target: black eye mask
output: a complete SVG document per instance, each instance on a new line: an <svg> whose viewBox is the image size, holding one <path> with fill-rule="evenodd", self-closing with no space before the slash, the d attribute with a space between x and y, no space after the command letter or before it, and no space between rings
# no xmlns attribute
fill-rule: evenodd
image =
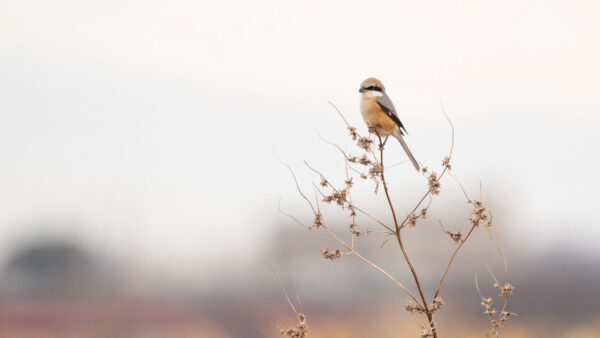
<svg viewBox="0 0 600 338"><path fill-rule="evenodd" d="M382 92L382 88L381 88L377 86L370 86L363 89L366 90L370 90L375 91Z"/></svg>

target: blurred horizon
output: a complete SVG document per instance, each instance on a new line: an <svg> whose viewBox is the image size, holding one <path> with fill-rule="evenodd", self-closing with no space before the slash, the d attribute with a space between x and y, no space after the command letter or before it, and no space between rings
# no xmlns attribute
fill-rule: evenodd
<svg viewBox="0 0 600 338"><path fill-rule="evenodd" d="M0 327L16 336L47 337L43 332L54 332L60 335L96 336L81 327L95 328L104 334L120 334L133 337L161 336L239 337L276 337L280 328L292 325L293 314L267 264L278 272L288 292L299 295L313 335L337 337L361 337L384 327L392 331L377 333L382 337L393 336L392 332L399 329L407 335L417 331L420 319L401 310L408 297L384 276L350 255L332 263L321 258L320 249L334 244L323 231L308 231L290 221L273 234L261 257L252 259L241 268L226 266L205 276L204 285L196 285L154 275L137 275L134 266L99 255L82 246L66 241L31 242L9 259L1 275ZM502 332L511 337L527 337L540 332L532 329L532 325L549 337L595 336L600 294L593 292L600 274L599 257L566 248L531 255L529 250L503 236L495 239L507 256L511 284L517 286L509 308L518 314ZM485 265L503 282L503 263L484 228L477 228L458 256L441 291L447 306L438 313L441 332L476 337L485 334L488 320L479 304L480 300L475 288L474 277L476 272L482 293L501 303ZM438 228L419 224L404 233L408 250L422 278L426 292L432 291L455 244ZM393 241L379 249L383 236L372 233L358 242L360 252L390 272L414 291L413 282ZM353 327L358 315L366 323L347 332L342 327ZM425 247L419 246L435 238L435 242ZM384 319L397 312L397 320ZM332 223L343 224L344 220L335 218ZM462 217L449 218L452 224Z"/></svg>

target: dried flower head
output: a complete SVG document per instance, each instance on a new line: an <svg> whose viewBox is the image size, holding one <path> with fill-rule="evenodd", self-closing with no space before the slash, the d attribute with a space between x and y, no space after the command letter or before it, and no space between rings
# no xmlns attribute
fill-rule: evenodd
<svg viewBox="0 0 600 338"><path fill-rule="evenodd" d="M355 217L356 215L355 207L352 204L348 203L348 206L347 206L350 211L350 215L348 216L352 217Z"/></svg>
<svg viewBox="0 0 600 338"><path fill-rule="evenodd" d="M357 142L357 146L360 148L364 149L366 151L370 151L371 147L371 146L373 142L370 138L366 137L360 137Z"/></svg>
<svg viewBox="0 0 600 338"><path fill-rule="evenodd" d="M379 186L379 178L383 173L383 168L380 163L376 163L372 165L372 166L369 170L369 176L373 181L375 184L375 188L374 190L376 194L377 194Z"/></svg>
<svg viewBox="0 0 600 338"><path fill-rule="evenodd" d="M448 234L455 243L460 243L462 239L462 234L460 231L456 232L453 232L447 231Z"/></svg>
<svg viewBox="0 0 600 338"><path fill-rule="evenodd" d="M412 301L409 300L405 306L404 305L405 310L406 310L412 314L419 313L423 313L425 312L423 307L418 304L413 304Z"/></svg>
<svg viewBox="0 0 600 338"><path fill-rule="evenodd" d="M444 306L445 304L442 298L442 297L439 296L434 299L432 304L429 308L430 313L432 313L438 310Z"/></svg>
<svg viewBox="0 0 600 338"><path fill-rule="evenodd" d="M426 219L428 208L426 207L422 209L421 209L420 213L420 217L423 219Z"/></svg>
<svg viewBox="0 0 600 338"><path fill-rule="evenodd" d="M331 251L328 249L324 249L322 250L321 251L322 256L324 259L328 259L333 261L341 257L342 254L341 253L339 249L334 249Z"/></svg>
<svg viewBox="0 0 600 338"><path fill-rule="evenodd" d="M345 185L346 183L347 188L351 188L353 185L353 177L348 178L350 179L345 180Z"/></svg>
<svg viewBox="0 0 600 338"><path fill-rule="evenodd" d="M482 297L482 301L481 304L484 308L485 307L491 306L493 301L492 301L491 297L485 298L486 297Z"/></svg>
<svg viewBox="0 0 600 338"><path fill-rule="evenodd" d="M433 331L434 331L433 327L430 326L428 327L423 328L422 332L420 333L419 338L427 338L434 337Z"/></svg>
<svg viewBox="0 0 600 338"><path fill-rule="evenodd" d="M516 313L504 311L504 306L502 310L499 315L498 312L492 305L493 302L491 297L487 298L481 296L481 306L485 308L484 314L488 315L490 319L491 327L486 337L499 336L499 329L501 329L510 316L516 316ZM497 283L494 284L494 287L501 290L501 296L504 296L505 300L505 307L508 298L510 294L512 294L514 287L507 282L503 287Z"/></svg>
<svg viewBox="0 0 600 338"><path fill-rule="evenodd" d="M417 223L418 216L414 214L408 214L408 223L409 227L415 227Z"/></svg>
<svg viewBox="0 0 600 338"><path fill-rule="evenodd" d="M512 312L503 311L500 315L499 320L502 323L506 321L509 317L513 316L517 316L517 314Z"/></svg>
<svg viewBox="0 0 600 338"><path fill-rule="evenodd" d="M322 219L322 215L320 212L316 214L315 217L312 227L317 229L321 227L322 226L322 222L321 217Z"/></svg>
<svg viewBox="0 0 600 338"><path fill-rule="evenodd" d="M287 336L295 338L303 338L307 337L308 326L306 324L306 318L304 314L300 312L297 316L297 322L298 320L296 327L291 328L287 329L282 329L279 333L283 336Z"/></svg>
<svg viewBox="0 0 600 338"><path fill-rule="evenodd" d="M449 170L451 170L450 159L450 157L445 157L442 161L442 165L448 169Z"/></svg>
<svg viewBox="0 0 600 338"><path fill-rule="evenodd" d="M323 177L322 176L320 183L320 184L322 187L326 187L328 185L328 181Z"/></svg>
<svg viewBox="0 0 600 338"><path fill-rule="evenodd" d="M331 195L336 202L339 206L344 206L345 201L346 202L348 191L347 189L341 189L336 192L335 192Z"/></svg>
<svg viewBox="0 0 600 338"><path fill-rule="evenodd" d="M357 129L353 127L349 126L346 128L348 128L349 134L352 138L354 140L356 140L358 137L357 131L356 131Z"/></svg>
<svg viewBox="0 0 600 338"><path fill-rule="evenodd" d="M469 203L473 205L473 210L471 213L471 217L469 218L469 222L474 226L479 226L481 222L484 222L489 220L489 215L486 213L486 209L480 201L469 201Z"/></svg>
<svg viewBox="0 0 600 338"><path fill-rule="evenodd" d="M429 175L428 180L428 182L429 190L431 194L438 195L440 191L439 188L440 188L440 184L437 178L437 176L435 172L433 172Z"/></svg>
<svg viewBox="0 0 600 338"><path fill-rule="evenodd" d="M365 166L370 165L372 163L368 158L366 154L364 154L358 159L358 163Z"/></svg>
<svg viewBox="0 0 600 338"><path fill-rule="evenodd" d="M493 301L492 301L491 297L485 298L486 297L482 297L481 305L483 306L485 310L484 313L488 315L489 315L491 320L494 320L494 317L497 312L496 310L492 308Z"/></svg>
<svg viewBox="0 0 600 338"><path fill-rule="evenodd" d="M509 296L513 293L514 289L514 286L513 286L507 282L502 286L497 283L494 284L494 287L500 290L501 293L499 294L502 296Z"/></svg>
<svg viewBox="0 0 600 338"><path fill-rule="evenodd" d="M341 189L337 191L335 191L331 194L324 197L323 200L326 203L330 203L334 201L340 206L344 207L345 203L349 201L347 201L348 190L346 187L345 189Z"/></svg>
<svg viewBox="0 0 600 338"><path fill-rule="evenodd" d="M358 224L353 221L349 226L350 231L355 238L357 238L362 234L361 232L357 230L358 226Z"/></svg>
<svg viewBox="0 0 600 338"><path fill-rule="evenodd" d="M374 164L373 164L371 168L369 170L369 174L371 178L380 177L383 172L383 167L378 163Z"/></svg>
<svg viewBox="0 0 600 338"><path fill-rule="evenodd" d="M388 239L384 239L386 240L383 240L379 247L379 249L381 249L387 244L389 240Z"/></svg>

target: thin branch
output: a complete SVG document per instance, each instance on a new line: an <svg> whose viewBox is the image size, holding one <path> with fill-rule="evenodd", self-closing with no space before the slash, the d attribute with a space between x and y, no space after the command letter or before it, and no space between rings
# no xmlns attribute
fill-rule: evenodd
<svg viewBox="0 0 600 338"><path fill-rule="evenodd" d="M393 229L388 226L387 225L370 214L352 203L350 203L351 206L358 211L362 213L385 228L391 232L394 232ZM314 168L309 165L307 161L304 160L305 165L311 170L318 174L327 184L329 186L336 192L339 192L338 189L334 187L321 172ZM320 190L318 191L324 196Z"/></svg>
<svg viewBox="0 0 600 338"><path fill-rule="evenodd" d="M449 154L450 159L453 153L454 145L455 131L454 126L452 122L448 116L445 110L443 103L440 101L441 108L447 120L451 127L452 133L452 140L450 149Z"/></svg>
<svg viewBox="0 0 600 338"><path fill-rule="evenodd" d="M386 228L389 232L393 234L394 232L394 230L373 216L369 213L358 207L354 205L353 204L354 209L355 209L368 217L382 226Z"/></svg>
<svg viewBox="0 0 600 338"><path fill-rule="evenodd" d="M329 141L323 137L317 132L318 136L325 142L335 147L341 152L344 157L345 158L347 167L359 174L359 175L364 176L364 174L348 164L349 160L350 157L336 144L330 141ZM354 205L353 206L353 207L369 217L387 229L392 232L393 230L388 226L379 220L375 218L371 215L359 208ZM323 178L325 177L319 172L309 166L310 169L316 172ZM329 185L337 192L334 187L330 184ZM400 164L405 162L407 161L403 161L396 164ZM325 179L328 183L330 182Z"/></svg>
<svg viewBox="0 0 600 338"><path fill-rule="evenodd" d="M349 129L351 126L347 121L339 109L330 101L327 102L335 109L338 114L343 120Z"/></svg>
<svg viewBox="0 0 600 338"><path fill-rule="evenodd" d="M303 307L303 305L296 288L292 280L291 285L292 289L294 292L296 300L300 308L300 311L303 312L304 312Z"/></svg>
<svg viewBox="0 0 600 338"><path fill-rule="evenodd" d="M366 175L360 171L349 164L350 162L351 157L340 147L336 144L326 139L317 131L317 134L322 141L338 149L341 153L346 161L346 165L353 171L362 177Z"/></svg>
<svg viewBox="0 0 600 338"><path fill-rule="evenodd" d="M340 238L325 225L323 223L322 227L327 231L330 236L347 249L358 258L382 273L391 280L410 296L417 304L417 305L422 306L415 296L400 282L383 269L374 263L370 261L361 255L353 248Z"/></svg>
<svg viewBox="0 0 600 338"><path fill-rule="evenodd" d="M479 295L481 296L479 297L483 297L483 296L481 292L478 284L478 280L477 273L475 273L475 280L476 290L477 290Z"/></svg>
<svg viewBox="0 0 600 338"><path fill-rule="evenodd" d="M409 162L409 160L406 160L398 162L386 167L385 169L389 169L400 165L405 163Z"/></svg>
<svg viewBox="0 0 600 338"><path fill-rule="evenodd" d="M500 255L503 261L505 273L505 278L507 282L509 279L508 270L508 266L506 258L499 246L496 243L495 239L494 239L490 230L491 229L488 229L488 233L492 242L493 242L496 249Z"/></svg>
<svg viewBox="0 0 600 338"><path fill-rule="evenodd" d="M318 196L317 193L317 189L315 185L314 184L313 182L313 186L314 190L313 188L315 195L315 202L317 206L317 210L320 215L321 212L319 202ZM319 192L320 194L320 191Z"/></svg>
<svg viewBox="0 0 600 338"><path fill-rule="evenodd" d="M295 217L294 216L283 211L281 207L281 198L280 196L279 203L279 211L281 214L290 218L300 225L306 228L310 229L311 228L300 221Z"/></svg>
<svg viewBox="0 0 600 338"><path fill-rule="evenodd" d="M279 276L275 270L275 269L271 267L268 263L264 262L264 263L271 271L277 280L282 291L289 305L298 317L298 313L291 300L289 297L287 292Z"/></svg>
<svg viewBox="0 0 600 338"><path fill-rule="evenodd" d="M500 284L498 280L494 274L491 270L488 264L486 264L486 268L493 279L494 279L495 283L499 285Z"/></svg>
<svg viewBox="0 0 600 338"><path fill-rule="evenodd" d="M438 296L442 285L447 274L458 252L463 245L469 237L475 228L476 226L474 225L473 224L465 237L459 244L455 249L449 261L439 282L434 297L434 299Z"/></svg>
<svg viewBox="0 0 600 338"><path fill-rule="evenodd" d="M471 200L468 195L464 187L460 181L451 173L449 173L450 177L452 177L460 187L468 202L472 201ZM481 201L481 198L480 199Z"/></svg>
<svg viewBox="0 0 600 338"><path fill-rule="evenodd" d="M300 188L297 178L291 167L277 157L277 156L274 151L273 155L276 159L288 169L293 177L296 187L301 196L305 199L310 206L314 214L317 215L317 212L308 198L302 191Z"/></svg>
<svg viewBox="0 0 600 338"><path fill-rule="evenodd" d="M443 232L448 234L451 233L451 232L445 229L441 221L439 219L438 221Z"/></svg>
<svg viewBox="0 0 600 338"><path fill-rule="evenodd" d="M451 144L449 154L447 158L449 161L452 157L454 147L455 137L455 130L452 122L446 113L444 108L442 104L442 110L446 118L450 125L451 129ZM420 206L425 199L430 195L431 192L428 188L428 190L408 215L403 220L399 227L401 229L405 227L411 215L415 213L415 212ZM439 182L442 178L448 169L448 166L444 166L444 167L437 181Z"/></svg>
<svg viewBox="0 0 600 338"><path fill-rule="evenodd" d="M343 149L336 144L326 139L322 136L320 134L317 130L316 132L317 134L322 141L331 145L338 149L343 155L346 159L348 159L350 158Z"/></svg>

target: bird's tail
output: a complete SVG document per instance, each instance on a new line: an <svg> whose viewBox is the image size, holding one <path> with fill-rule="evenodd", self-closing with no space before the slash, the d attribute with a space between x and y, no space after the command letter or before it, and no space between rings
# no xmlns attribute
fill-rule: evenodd
<svg viewBox="0 0 600 338"><path fill-rule="evenodd" d="M419 171L420 167L405 142L402 136L398 130L394 136L398 139L402 147L406 153L416 170Z"/></svg>

